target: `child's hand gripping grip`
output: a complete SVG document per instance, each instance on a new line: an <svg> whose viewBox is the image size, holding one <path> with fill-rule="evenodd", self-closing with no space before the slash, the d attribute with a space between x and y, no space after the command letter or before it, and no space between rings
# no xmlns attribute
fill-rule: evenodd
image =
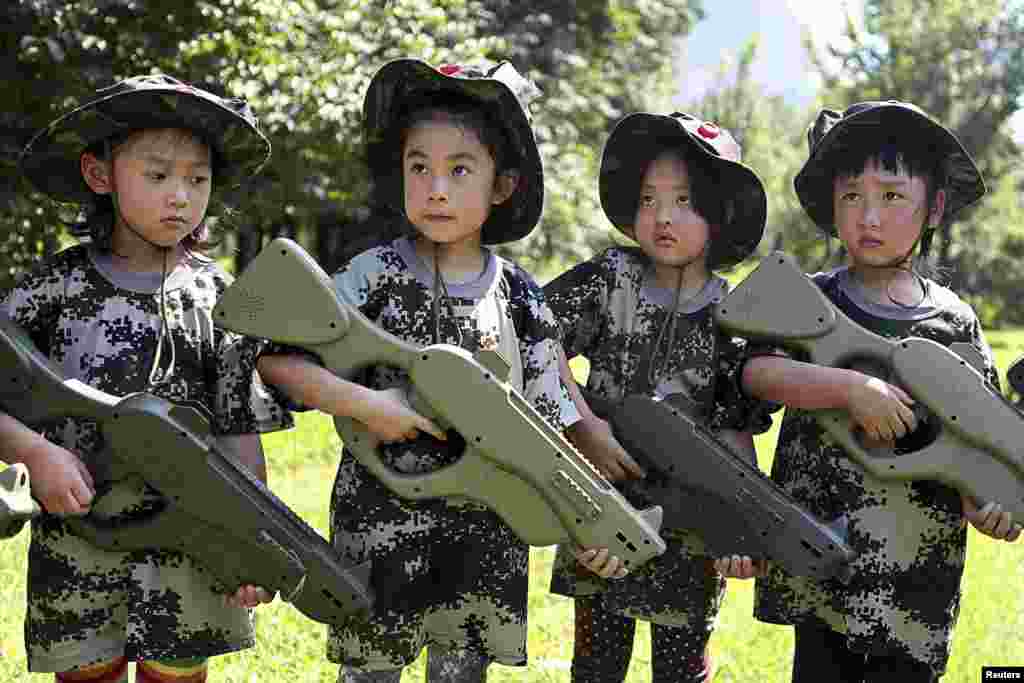
<svg viewBox="0 0 1024 683"><path fill-rule="evenodd" d="M952 349L922 338L890 339L863 329L841 312L799 268L791 257L778 251L766 258L740 285L722 300L715 310L715 320L725 331L757 340L770 341L806 354L814 364L836 367L874 367L889 382L899 386L937 417L942 428L934 441L914 452L897 456L891 449L867 448L858 437L848 414L843 411L818 411L815 418L848 454L877 478L887 480L931 479L944 482L981 501L997 501L1018 520L1024 512L1024 462L1018 454L1024 430L1024 417L985 383L982 374L971 365L976 353L963 357Z"/></svg>
<svg viewBox="0 0 1024 683"><path fill-rule="evenodd" d="M380 441L361 424L345 417L334 421L347 447L381 482L403 497L418 499L446 496L472 498L494 509L525 542L539 546L571 540L582 546L604 546L634 567L665 551L659 533L661 509L637 511L505 381L504 372L485 354L478 358L455 346L441 344L418 348L380 329L358 311L338 299L328 276L296 243L279 238L265 248L222 297L214 313L217 324L244 334L290 344L316 353L326 367L339 376L351 379L360 368L380 364L397 366L409 374L413 386L412 405L418 412L457 432L466 444L462 457L453 464L425 474L401 474L383 463Z"/></svg>

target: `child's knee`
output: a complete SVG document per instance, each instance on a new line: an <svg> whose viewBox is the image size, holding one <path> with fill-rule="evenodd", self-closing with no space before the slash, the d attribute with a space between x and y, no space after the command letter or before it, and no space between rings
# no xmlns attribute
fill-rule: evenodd
<svg viewBox="0 0 1024 683"><path fill-rule="evenodd" d="M128 660L123 657L55 674L55 683L128 683Z"/></svg>
<svg viewBox="0 0 1024 683"><path fill-rule="evenodd" d="M150 660L138 662L135 683L206 683L208 670L208 660L203 658L187 659Z"/></svg>

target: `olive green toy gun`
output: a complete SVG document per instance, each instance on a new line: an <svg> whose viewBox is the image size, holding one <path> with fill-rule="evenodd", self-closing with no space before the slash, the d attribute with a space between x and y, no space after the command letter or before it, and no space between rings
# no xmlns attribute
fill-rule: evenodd
<svg viewBox="0 0 1024 683"><path fill-rule="evenodd" d="M0 539L11 538L19 533L26 521L40 514L41 509L32 497L30 491L28 469L22 464L18 463L8 467L0 472Z"/></svg>
<svg viewBox="0 0 1024 683"><path fill-rule="evenodd" d="M751 460L733 450L687 410L687 406L668 397L658 400L642 395L630 395L615 403L584 390L584 397L595 414L609 421L618 442L645 471L645 493L664 509L664 526L689 529L700 535L712 556L742 555L770 559L791 574L821 579L834 578L846 582L851 575L849 563L856 555L846 543L843 521L827 525L809 513L768 477Z"/></svg>
<svg viewBox="0 0 1024 683"><path fill-rule="evenodd" d="M497 353L483 351L474 355L456 346L444 344L416 347L381 329L336 295L331 279L299 245L281 237L268 244L224 294L213 311L216 324L249 336L269 339L312 351L335 375L349 379L366 366L384 364L406 370L412 382L411 406L465 442L458 461L426 474L406 474L392 470L381 458L379 440L355 419L335 418L335 425L348 449L386 486L408 500L444 497L472 498L492 508L527 544L543 546L572 540L581 546L603 546L634 567L665 551L665 544L659 535L661 508L636 511L558 431L551 427L507 380L508 367Z"/></svg>
<svg viewBox="0 0 1024 683"><path fill-rule="evenodd" d="M145 392L118 398L74 379L66 379L34 345L26 333L6 316L0 313L0 409L32 428L66 417L88 418L98 422L105 448L98 456L87 461L99 497L124 476L136 474L164 495L165 505L146 518L116 523L92 514L64 518L74 533L101 548L120 551L161 548L183 551L194 557L229 590L252 583L275 593L318 622L340 624L353 613L371 608L374 596L369 586L370 565L345 566L331 546L263 485L249 470L221 451L204 415L192 407L176 405ZM26 511L27 479L17 479L19 515ZM21 472L16 466L3 472Z"/></svg>
<svg viewBox="0 0 1024 683"><path fill-rule="evenodd" d="M848 455L872 475L881 480L934 480L943 482L980 501L997 501L1016 519L1024 519L1024 446L1024 417L1007 400L989 386L977 367L981 355L968 344L955 344L948 348L931 340L913 337L894 340L872 333L851 320L829 300L788 254L777 252L764 259L746 279L717 305L715 321L727 332L752 339L768 341L806 354L813 364L836 367L873 367L884 379L903 388L936 419L938 431L932 442L908 453L898 454L891 448L870 448L861 442L846 411L818 411L815 418Z"/></svg>

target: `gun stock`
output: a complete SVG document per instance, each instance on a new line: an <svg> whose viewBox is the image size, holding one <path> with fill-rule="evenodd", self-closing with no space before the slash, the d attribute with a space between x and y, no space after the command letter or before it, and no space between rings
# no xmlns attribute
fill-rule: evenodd
<svg viewBox="0 0 1024 683"><path fill-rule="evenodd" d="M528 544L542 546L572 540L581 546L605 546L633 567L665 551L660 535L661 509L635 510L506 380L508 368L495 353L482 352L475 355L446 343L418 348L382 330L335 294L330 278L302 248L288 239L277 239L267 246L223 295L214 312L218 324L240 333L298 346L317 354L334 374L349 379L366 365L387 364L407 371L414 389L410 401L415 409L458 434L465 447L456 463L425 474L406 474L394 471L383 462L379 440L359 423L348 418L335 418L336 429L355 457L397 495L414 500L445 496L472 498L490 507Z"/></svg>
<svg viewBox="0 0 1024 683"><path fill-rule="evenodd" d="M219 449L204 416L191 407L178 406L150 394L137 393L119 399L75 380L66 380L33 345L27 335L5 315L0 315L0 388L0 409L34 428L67 415L97 420L107 450L88 464L100 491L105 484L135 473L165 496L165 506L144 519L113 523L93 514L65 519L73 532L99 547L112 550L160 548L178 550L192 555L231 591L243 584L255 584L277 593L309 617L321 622L340 624L352 613L370 608L374 596L369 587L370 566L345 567L332 548L257 479Z"/></svg>
<svg viewBox="0 0 1024 683"><path fill-rule="evenodd" d="M846 542L843 524L827 525L809 513L745 457L736 453L682 407L640 395L631 395L616 404L584 391L587 402L595 413L609 422L618 441L647 473L647 493L664 508L664 524L668 527L689 529L701 536L713 557L740 555L770 559L791 574L821 579L834 578L844 582L850 578L849 563L856 555Z"/></svg>
<svg viewBox="0 0 1024 683"><path fill-rule="evenodd" d="M864 329L835 307L788 255L777 252L764 259L747 278L718 304L714 319L725 331L756 340L770 341L806 354L816 364L837 367L859 367L864 364L883 370L883 378L904 388L914 399L937 417L942 429L931 443L913 452L897 456L890 448L867 448L856 435L849 415L842 411L818 411L815 418L847 454L874 476L884 480L937 480L981 501L996 500L1018 520L1024 512L1024 465L1018 444L1024 431L1024 418L1010 403L990 388L977 368L977 354L973 350L965 358L953 350L961 345L948 348L924 338L888 339Z"/></svg>

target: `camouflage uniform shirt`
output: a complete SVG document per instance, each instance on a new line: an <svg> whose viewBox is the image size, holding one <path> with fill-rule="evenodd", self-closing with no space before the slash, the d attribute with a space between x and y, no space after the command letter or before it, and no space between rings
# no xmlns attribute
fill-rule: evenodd
<svg viewBox="0 0 1024 683"><path fill-rule="evenodd" d="M822 582L787 575L774 566L768 576L756 582L755 616L762 621L784 624L811 623L846 634L849 648L877 655L902 655L930 665L937 674L944 672L960 600L960 583L965 561L966 537L958 491L939 483L928 481L879 481L867 474L832 441L808 411L788 409L784 418L771 476L811 512L828 521L844 515L849 525L849 543L859 555L853 565L854 577L847 587L833 580ZM865 328L887 337L924 337L946 345L956 342L970 342L984 357L986 380L999 386L991 354L973 310L949 290L926 280L927 297L914 309L870 302L845 269L813 275L814 281L840 310ZM914 439L927 432L927 424L896 443L897 452L915 450Z"/></svg>
<svg viewBox="0 0 1024 683"><path fill-rule="evenodd" d="M710 306L727 292L727 282L714 275L700 293L678 305L674 338L663 339L658 354L652 353L674 299L674 291L656 286L648 258L637 248L612 248L560 276L545 287L550 304L561 322L566 356L582 355L591 362L587 389L614 402L632 394L686 394L711 428L761 432L770 427L769 405L745 397L739 386L739 373L745 353L745 342L722 335L713 324ZM682 528L662 528L668 551L620 580L602 580L578 565L568 548L559 547L551 583L552 592L570 596L583 596L601 591L603 606L625 615L657 623L710 632L721 605L726 581L713 567L713 559L706 552L703 540L693 532ZM615 483L632 504L641 508L651 505L641 481ZM649 379L652 362L657 364L654 387Z"/></svg>
<svg viewBox="0 0 1024 683"><path fill-rule="evenodd" d="M38 348L69 378L74 378L116 396L144 390L171 401L200 403L212 416L213 431L220 434L248 434L291 426L291 416L271 398L255 374L256 343L214 327L211 314L215 301L231 279L210 260L189 256L168 275L165 290L166 311L175 349L175 365L167 382L148 387L161 323L159 311L160 274L122 272L114 267L112 258L80 245L63 251L24 275L3 300L2 310L25 329ZM130 659L153 659L205 657L253 646L254 635L250 610L224 607L209 574L180 552L162 551L106 552L71 534L59 516L44 515L33 521L29 552L25 638L31 671L62 671L124 655ZM134 475L114 483L110 491L94 502L92 515L120 520L143 516L159 501L159 494ZM66 418L44 428L49 439L80 455L91 458L102 449L95 421ZM165 339L161 367L168 368L171 352Z"/></svg>
<svg viewBox="0 0 1024 683"><path fill-rule="evenodd" d="M366 669L398 668L412 662L425 645L471 650L506 665L526 664L527 547L496 514L480 503L464 500L405 501L384 486L350 454L342 458L331 501L332 542L354 564L371 560L377 600L373 613L329 632L328 655L331 660ZM521 370L523 396L559 431L579 419L559 378L556 352L557 327L541 290L524 270L488 252L484 273L470 283L447 283L447 295L439 307L437 343L457 344L471 352L496 347ZM387 331L418 346L435 343L433 273L419 258L407 237L357 255L333 277L338 293ZM385 462L399 472L422 473L453 462L458 456L430 437L383 447ZM380 366L370 368L360 382L373 388L408 387L408 376L395 368Z"/></svg>

